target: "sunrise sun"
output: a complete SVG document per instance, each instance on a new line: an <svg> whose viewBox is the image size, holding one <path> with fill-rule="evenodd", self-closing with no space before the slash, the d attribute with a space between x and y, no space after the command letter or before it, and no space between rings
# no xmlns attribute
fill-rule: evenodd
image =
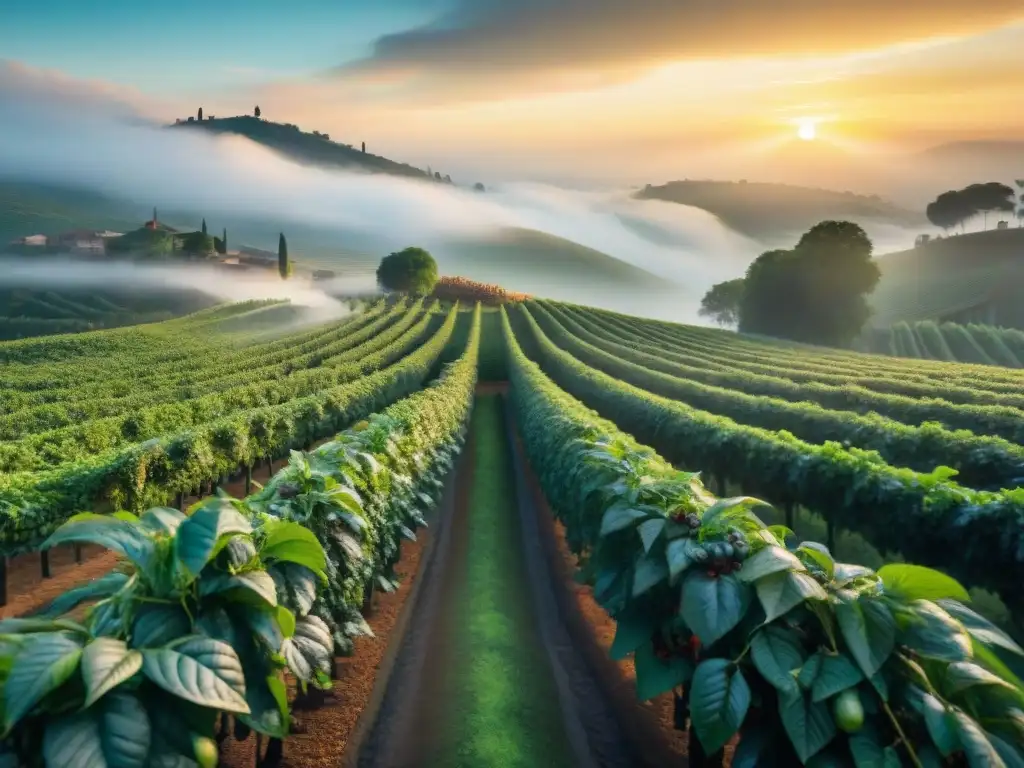
<svg viewBox="0 0 1024 768"><path fill-rule="evenodd" d="M800 139L806 141L813 141L816 137L816 126L814 120L805 119L798 122L797 134Z"/></svg>

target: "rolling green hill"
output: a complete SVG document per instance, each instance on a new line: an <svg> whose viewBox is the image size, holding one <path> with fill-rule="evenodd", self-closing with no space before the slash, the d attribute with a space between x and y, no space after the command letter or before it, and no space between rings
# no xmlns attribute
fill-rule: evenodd
<svg viewBox="0 0 1024 768"><path fill-rule="evenodd" d="M322 135L303 132L296 125L275 123L250 116L235 117L178 123L168 127L175 130L190 130L205 131L217 134L233 134L243 136L274 150L294 161L303 164L330 167L355 168L394 175L416 178L429 178L425 171L407 164L399 163L384 157L363 152L358 148L332 141Z"/></svg>
<svg viewBox="0 0 1024 768"><path fill-rule="evenodd" d="M658 186L649 185L635 194L638 199L659 200L702 208L715 215L731 228L767 244L790 245L794 238L822 220L842 218L908 227L924 226L927 222L922 214L899 207L876 196L866 196L843 192L774 183L684 180L671 182Z"/></svg>
<svg viewBox="0 0 1024 768"><path fill-rule="evenodd" d="M876 327L887 327L901 321L933 320L948 316L983 302L996 291L1009 292L1024 290L1024 229L1008 229L966 234L933 241L921 247L885 255L877 259L883 276L870 300L874 313L871 323Z"/></svg>

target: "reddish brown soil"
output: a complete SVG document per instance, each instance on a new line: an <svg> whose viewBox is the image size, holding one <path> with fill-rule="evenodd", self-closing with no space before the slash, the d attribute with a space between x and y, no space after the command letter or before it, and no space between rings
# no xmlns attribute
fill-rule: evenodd
<svg viewBox="0 0 1024 768"><path fill-rule="evenodd" d="M285 742L283 764L289 768L338 768L361 715L370 700L377 672L388 646L392 632L410 590L417 577L420 558L430 530L421 529L416 542L405 542L397 570L402 582L394 593L377 595L371 615L367 619L376 636L372 638L356 638L353 656L337 658L338 677L334 682L333 694L321 708L294 713L302 732L290 735ZM255 737L240 743L229 737L222 745L222 763L225 768L249 768L255 764ZM289 686L289 701L294 700L296 690L293 680Z"/></svg>

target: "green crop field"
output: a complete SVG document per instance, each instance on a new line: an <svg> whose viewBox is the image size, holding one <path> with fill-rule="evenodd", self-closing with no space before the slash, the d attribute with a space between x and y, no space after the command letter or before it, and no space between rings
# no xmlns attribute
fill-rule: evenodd
<svg viewBox="0 0 1024 768"><path fill-rule="evenodd" d="M753 766L1024 766L1024 600L1024 358L1010 338L983 328L897 326L882 355L826 349L635 317L563 302L534 300L488 309L391 296L327 323L297 327L292 306L274 301L214 306L158 322L0 342L0 585L6 610L0 623L1 765L138 767L282 764L301 766L313 743L317 765L395 765L386 755L402 747L445 766L671 765L651 750L675 728L689 732L678 764ZM53 320L100 318L123 308L106 298L54 296L27 297ZM584 596L616 623L610 647L597 637ZM114 553L74 563L91 544ZM589 653L607 654L627 667L595 663ZM572 554L575 582L558 566Z"/></svg>

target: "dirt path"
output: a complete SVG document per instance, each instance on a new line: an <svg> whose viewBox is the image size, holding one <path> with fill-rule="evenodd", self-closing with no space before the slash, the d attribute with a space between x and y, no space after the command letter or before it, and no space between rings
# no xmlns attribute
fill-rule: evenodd
<svg viewBox="0 0 1024 768"><path fill-rule="evenodd" d="M678 764L678 755L639 745L622 731L619 708L614 707L562 614L565 608L563 572L552 570L551 555L558 550L548 531L540 527L538 509L500 385L483 385L479 389L471 430L456 479L458 493L449 518L434 528L435 544L419 594L376 720L358 760L347 763L362 768L603 768Z"/></svg>

